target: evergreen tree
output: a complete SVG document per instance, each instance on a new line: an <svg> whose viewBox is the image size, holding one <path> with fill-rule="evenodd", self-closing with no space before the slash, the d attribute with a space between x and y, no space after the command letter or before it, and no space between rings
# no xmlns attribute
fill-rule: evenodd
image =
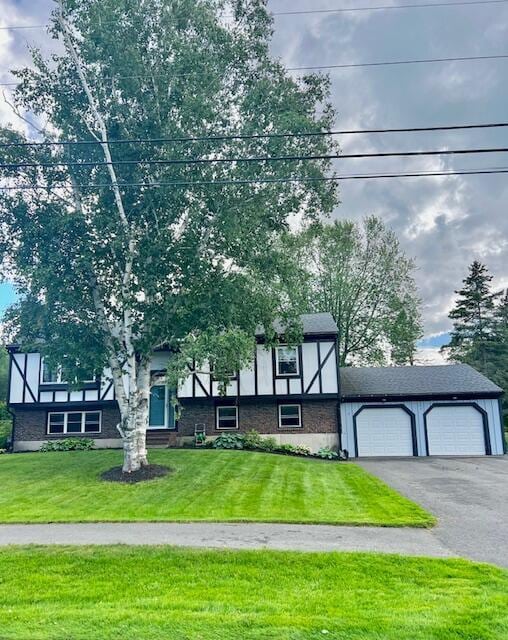
<svg viewBox="0 0 508 640"><path fill-rule="evenodd" d="M491 292L492 275L489 274L487 267L478 261L474 261L470 267L468 276L463 280L463 287L455 293L459 296L454 307L448 316L453 322L453 329L450 343L441 349L449 359L462 362L475 363L484 371L487 365L487 358L488 344L492 336L496 294Z"/></svg>

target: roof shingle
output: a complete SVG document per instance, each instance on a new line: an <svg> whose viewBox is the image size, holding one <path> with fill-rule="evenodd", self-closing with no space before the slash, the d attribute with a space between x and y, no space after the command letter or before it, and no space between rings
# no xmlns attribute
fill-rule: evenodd
<svg viewBox="0 0 508 640"><path fill-rule="evenodd" d="M392 367L369 368L365 367L353 367L341 368L340 372L341 380L341 394L343 398L356 397L419 396L433 395L474 394L484 393L491 394L502 394L502 389L469 365L463 364L451 365Z"/></svg>

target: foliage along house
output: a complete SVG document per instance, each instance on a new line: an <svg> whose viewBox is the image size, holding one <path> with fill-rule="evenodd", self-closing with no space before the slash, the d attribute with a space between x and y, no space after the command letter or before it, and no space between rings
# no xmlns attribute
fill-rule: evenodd
<svg viewBox="0 0 508 640"><path fill-rule="evenodd" d="M500 415L501 389L473 369L464 365L434 367L338 368L336 343L337 327L331 314L302 315L303 342L295 347L283 345L270 349L265 348L263 333L258 333L256 350L251 367L234 373L224 395L219 392L219 384L209 370L191 371L177 391L183 410L178 421L170 401L170 392L165 383L165 370L170 353L166 350L154 353L151 364L152 380L147 441L151 445L178 445L193 438L197 430L204 429L208 438L227 432L255 430L276 437L279 442L303 445L315 451L321 447L346 448L351 456L476 455L503 454L504 444ZM74 390L46 367L39 353L23 353L11 345L8 401L14 417L12 444L14 451L37 450L44 441L66 437L91 437L98 447L122 447L116 427L119 415L111 379L107 376L86 382L81 390Z"/></svg>

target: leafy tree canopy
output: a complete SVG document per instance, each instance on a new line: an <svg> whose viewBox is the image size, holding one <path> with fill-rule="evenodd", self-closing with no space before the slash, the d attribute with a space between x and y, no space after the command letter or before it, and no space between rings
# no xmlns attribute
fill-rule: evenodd
<svg viewBox="0 0 508 640"><path fill-rule="evenodd" d="M362 225L349 221L337 221L332 224L315 223L298 236L296 243L301 254L301 264L305 265L307 272L306 287L302 290L303 304L309 311L329 311L337 323L339 331L338 343L340 364L344 366L352 363L380 365L390 361L396 364L413 364L416 348L416 342L422 333L419 302L413 277L414 265L404 254L394 233L378 218L372 216L365 219Z"/></svg>
<svg viewBox="0 0 508 640"><path fill-rule="evenodd" d="M19 69L14 108L23 116L43 122L37 137L42 142L73 141L71 145L15 146L5 147L1 181L14 189L0 192L0 242L4 270L15 278L23 296L8 316L8 331L26 347L36 344L51 362L63 365L67 379L83 379L93 370L111 369L120 406L125 442L131 447L146 423L149 355L156 347L187 348L198 361L219 359L224 352L218 370L237 368L250 356L255 326L264 324L269 338L273 319L280 315L296 332L295 311L287 284L293 270L279 242L293 215L311 219L332 210L337 201L335 185L317 180L330 169L328 160L305 161L188 163L199 159L330 154L334 144L326 137L229 138L233 135L329 130L335 115L328 101L329 82L326 77L309 75L297 81L268 52L273 28L264 0L101 0L57 1L50 32L63 45L48 59L34 49L32 69ZM2 129L0 142L25 143L27 139L12 129ZM276 181L294 174L311 181L284 183ZM217 336L231 336L236 349L226 349ZM177 138L215 136L209 141L181 142ZM146 143L116 141L168 139L172 142ZM184 372L184 357L176 374ZM232 181L236 184L206 184Z"/></svg>

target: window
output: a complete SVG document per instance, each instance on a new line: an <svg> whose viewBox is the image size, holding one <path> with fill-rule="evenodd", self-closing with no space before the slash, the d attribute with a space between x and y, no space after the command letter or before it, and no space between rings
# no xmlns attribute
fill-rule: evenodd
<svg viewBox="0 0 508 640"><path fill-rule="evenodd" d="M51 369L47 362L46 362L43 357L42 361L41 380L40 379L41 384L66 384L66 381L62 379L62 369L60 366L55 368L56 369ZM97 378L93 372L87 372L84 377L83 382L89 384L97 382Z"/></svg>
<svg viewBox="0 0 508 640"><path fill-rule="evenodd" d="M238 429L238 408L235 406L217 406L216 411L216 425L218 430L233 430Z"/></svg>
<svg viewBox="0 0 508 640"><path fill-rule="evenodd" d="M297 404L280 404L279 407L279 428L299 428L302 426L301 417L301 405Z"/></svg>
<svg viewBox="0 0 508 640"><path fill-rule="evenodd" d="M290 347L285 346L276 348L276 356L277 376L295 376L299 375L299 368L298 347Z"/></svg>
<svg viewBox="0 0 508 640"><path fill-rule="evenodd" d="M43 360L42 367L42 377L41 382L46 384L49 383L56 383L60 382L60 376L58 371L50 368L47 362Z"/></svg>
<svg viewBox="0 0 508 640"><path fill-rule="evenodd" d="M165 385L155 385L151 387L149 407L149 428L156 429L163 429L165 428L174 429L176 425L175 418L175 411L170 401L171 395L169 391Z"/></svg>
<svg viewBox="0 0 508 640"><path fill-rule="evenodd" d="M48 434L70 434L99 433L101 430L101 411L74 411L70 412L48 413Z"/></svg>

